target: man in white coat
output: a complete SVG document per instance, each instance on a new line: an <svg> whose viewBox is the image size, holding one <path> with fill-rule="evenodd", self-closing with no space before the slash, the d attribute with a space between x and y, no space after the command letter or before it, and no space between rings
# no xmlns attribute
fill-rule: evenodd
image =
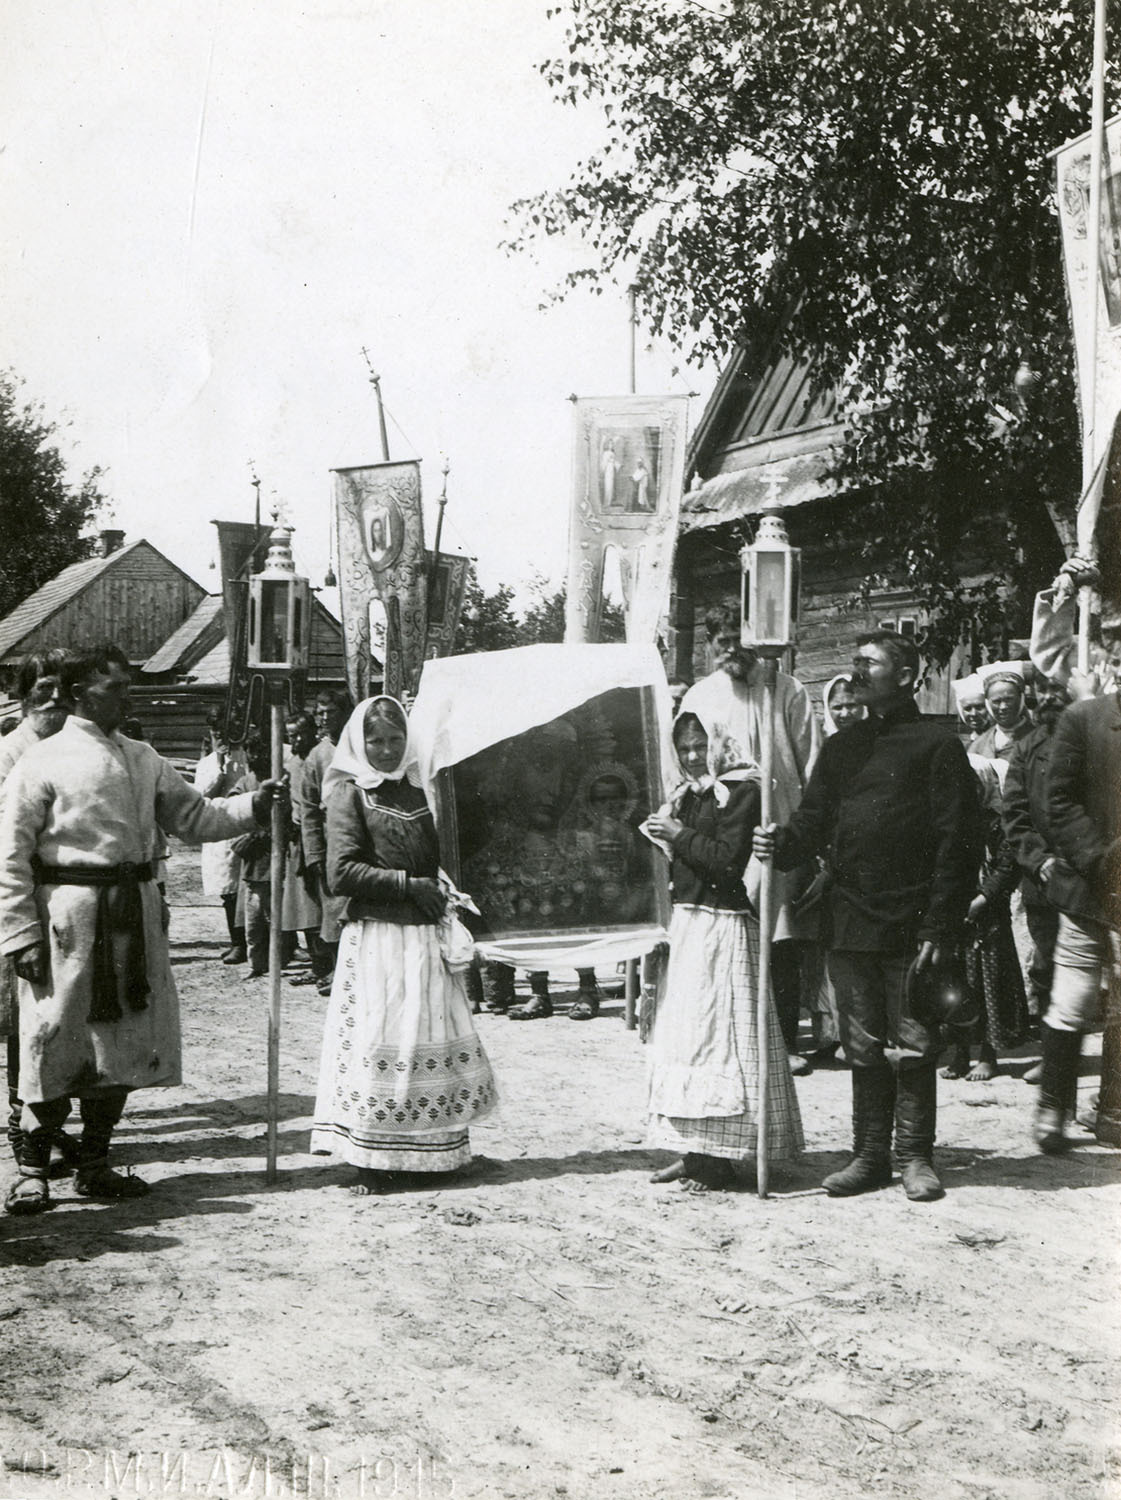
<svg viewBox="0 0 1121 1500"><path fill-rule="evenodd" d="M13 956L20 981L20 1090L24 1105L20 1176L4 1202L9 1212L38 1213L48 1205L47 1177L51 1139L69 1114L71 1097L78 1097L83 1127L75 1186L80 1196L103 1199L137 1197L148 1191L141 1179L117 1174L107 1165L110 1140L131 1089L181 1082L180 1018L166 939L166 910L153 876L161 830L197 842L234 837L267 819L274 796L283 794L279 783L268 783L255 793L210 803L184 781L150 745L122 737L117 731L128 713L130 674L127 658L113 645L81 653L63 668L62 683L75 708L60 732L18 763L7 781L0 817L0 952Z"/></svg>
<svg viewBox="0 0 1121 1500"><path fill-rule="evenodd" d="M755 653L741 645L739 603L729 600L710 609L704 618L713 672L686 691L678 713L695 713L704 722L719 722L756 764L762 761L764 688L762 666ZM821 746L821 731L807 690L797 679L779 670L776 682L773 792L776 823L781 823L795 812ZM800 961L791 903L807 883L798 870L775 876L776 917L772 961L775 1004L794 1072L809 1072L809 1065L796 1055L800 1000Z"/></svg>

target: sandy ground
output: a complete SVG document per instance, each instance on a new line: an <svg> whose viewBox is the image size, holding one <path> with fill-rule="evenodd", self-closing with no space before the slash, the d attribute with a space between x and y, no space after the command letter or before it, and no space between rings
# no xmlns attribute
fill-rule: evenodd
<svg viewBox="0 0 1121 1500"><path fill-rule="evenodd" d="M49 1215L0 1222L0 1497L114 1496L331 1497L726 1497L730 1500L876 1496L1064 1500L1121 1495L1118 1305L1119 1155L1084 1138L1065 1160L1037 1156L1026 1139L1033 1091L1020 1081L1027 1052L990 1084L942 1083L938 1154L949 1194L937 1205L909 1205L899 1186L850 1201L826 1199L816 1183L841 1162L848 1135L849 1074L833 1068L798 1081L808 1153L766 1202L749 1193L695 1195L646 1181L669 1158L642 1145L644 1058L614 1002L595 1023L479 1021L505 1096L501 1113L472 1133L478 1160L470 1175L378 1201L348 1195L348 1170L307 1154L324 1003L310 988L287 989L283 1027L279 1183L263 1182L266 984L219 967L221 912L201 904L189 853L173 866L174 958L183 1000L188 1085L133 1096L117 1155L154 1184L150 1198L122 1206L80 1204L64 1180ZM1096 1058L1086 1057L1082 1100L1095 1088Z"/></svg>

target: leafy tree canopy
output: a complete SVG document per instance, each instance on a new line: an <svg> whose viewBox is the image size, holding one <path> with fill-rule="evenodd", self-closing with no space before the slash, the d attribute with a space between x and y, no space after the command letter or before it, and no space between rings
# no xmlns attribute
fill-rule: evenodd
<svg viewBox="0 0 1121 1500"><path fill-rule="evenodd" d="M542 235L576 234L589 254L565 284L632 282L644 321L694 360L721 359L742 344L764 356L776 342L809 361L820 389L834 388L847 428L836 477L870 491L871 544L895 559L894 580L917 586L952 637L962 616L992 617L994 605L962 584L960 559L972 549L1015 584L1033 588L1060 557L1054 521L1071 516L1080 485L1079 436L1050 152L1088 127L1092 29L1091 0L711 0L568 0L564 52L540 69L564 104L592 101L603 113L603 142L563 187L515 205L516 248L527 249ZM1009 515L996 540L977 528L998 513ZM1035 378L1015 381L1023 361Z"/></svg>
<svg viewBox="0 0 1121 1500"><path fill-rule="evenodd" d="M454 654L499 650L531 644L562 642L564 637L565 588L554 590L546 578L537 574L529 584L530 602L520 621L513 610L514 587L502 584L492 593L486 593L479 584L472 567L465 593L464 604L454 646ZM608 601L603 611L602 634L603 641L625 640L625 624L622 609Z"/></svg>
<svg viewBox="0 0 1121 1500"><path fill-rule="evenodd" d="M76 483L67 476L66 466L55 440L60 428L46 417L41 406L25 399L21 382L12 372L0 372L0 617L9 613L16 605L67 566L90 555L89 531L108 503L100 488L101 468L94 467Z"/></svg>

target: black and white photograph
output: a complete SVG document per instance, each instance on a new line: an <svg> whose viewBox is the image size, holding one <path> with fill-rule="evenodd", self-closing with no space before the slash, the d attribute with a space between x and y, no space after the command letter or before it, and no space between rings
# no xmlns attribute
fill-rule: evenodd
<svg viewBox="0 0 1121 1500"><path fill-rule="evenodd" d="M165 0L9 0L0 31L0 1035L8 1097L0 1177L0 1500L1121 1500L1121 0Z"/></svg>

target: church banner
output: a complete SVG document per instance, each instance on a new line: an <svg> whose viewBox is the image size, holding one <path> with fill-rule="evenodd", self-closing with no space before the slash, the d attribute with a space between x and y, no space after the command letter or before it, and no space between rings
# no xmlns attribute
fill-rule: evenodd
<svg viewBox="0 0 1121 1500"><path fill-rule="evenodd" d="M688 396L630 396L574 399L573 495L570 519L565 631L566 642L596 641L601 626L605 564L609 553L615 553L624 599L627 640L634 645L654 641L667 603L683 479Z"/></svg>
<svg viewBox="0 0 1121 1500"><path fill-rule="evenodd" d="M248 578L263 566L270 527L249 522L215 521L211 523L217 530L225 628L229 652L229 679L225 704L225 728L227 739L234 744L241 744L252 729L260 729L267 724L267 704L263 681L258 675L250 676L247 663Z"/></svg>
<svg viewBox="0 0 1121 1500"><path fill-rule="evenodd" d="M427 595L426 555L423 536L419 461L411 460L334 470L340 598L349 689L357 700L369 695L371 679L371 621L384 630L384 651L380 652L384 661L384 691L396 697L415 692L425 655Z"/></svg>
<svg viewBox="0 0 1121 1500"><path fill-rule="evenodd" d="M431 659L451 655L463 605L470 561L466 556L441 552L437 554L430 552L426 554L428 573L427 602L427 635L425 657Z"/></svg>
<svg viewBox="0 0 1121 1500"><path fill-rule="evenodd" d="M1088 454L1087 473L1095 471L1106 452L1121 405L1121 115L1106 123L1103 150L1100 244L1097 267L1091 267L1089 226L1091 157L1089 133L1066 144L1056 154L1057 193L1067 287L1070 306L1085 445L1092 428L1093 452ZM1097 507L1092 504L1080 513L1078 531L1079 551L1091 544ZM1088 409L1091 390L1095 393L1093 414ZM1096 349L1094 334L1095 310L1097 315Z"/></svg>

